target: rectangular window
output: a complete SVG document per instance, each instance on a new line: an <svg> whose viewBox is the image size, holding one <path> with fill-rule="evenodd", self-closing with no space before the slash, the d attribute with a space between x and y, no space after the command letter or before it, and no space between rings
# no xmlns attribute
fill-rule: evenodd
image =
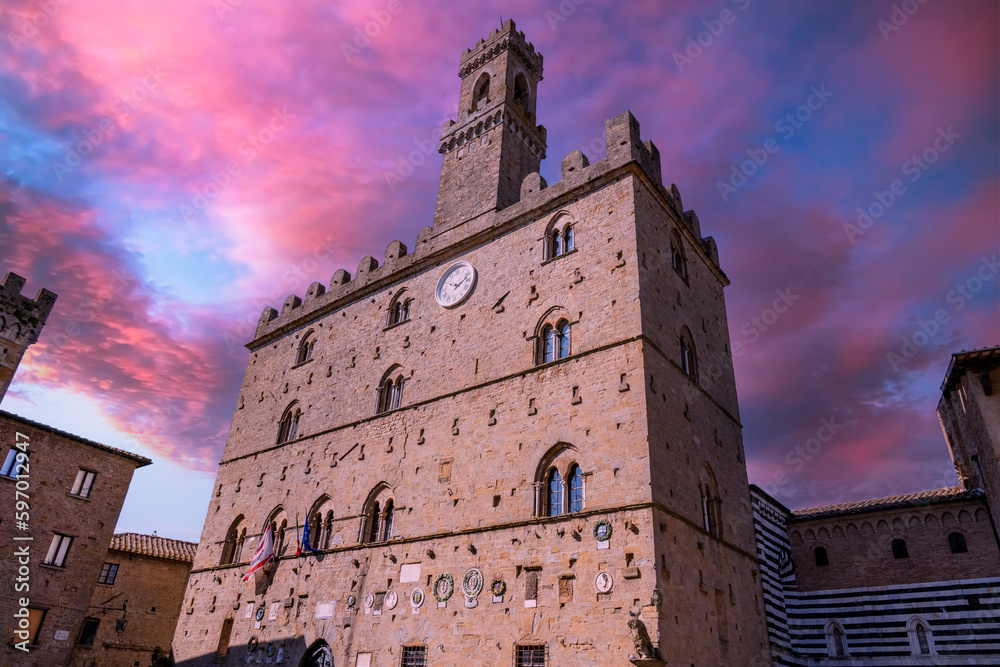
<svg viewBox="0 0 1000 667"><path fill-rule="evenodd" d="M426 647L422 646L403 646L401 667L425 667L426 663Z"/></svg>
<svg viewBox="0 0 1000 667"><path fill-rule="evenodd" d="M24 453L19 462L18 457L19 451L15 448L10 448L7 453L0 469L0 475L12 478L16 477L26 467L28 454Z"/></svg>
<svg viewBox="0 0 1000 667"><path fill-rule="evenodd" d="M91 618L86 618L84 621L81 633L77 643L83 646L93 646L95 641L99 624L99 619Z"/></svg>
<svg viewBox="0 0 1000 667"><path fill-rule="evenodd" d="M113 585L115 581L119 565L107 562L103 564L102 571L97 582L101 584Z"/></svg>
<svg viewBox="0 0 1000 667"><path fill-rule="evenodd" d="M59 567L64 567L68 551L72 543L73 538L69 536L59 534L55 534L53 538L43 564L51 565Z"/></svg>
<svg viewBox="0 0 1000 667"><path fill-rule="evenodd" d="M516 647L515 658L515 667L544 667L546 663L545 658L545 645L541 644L530 644L528 645L520 645Z"/></svg>
<svg viewBox="0 0 1000 667"><path fill-rule="evenodd" d="M46 614L46 610L33 608L29 608L28 627L28 645L36 645L39 634Z"/></svg>
<svg viewBox="0 0 1000 667"><path fill-rule="evenodd" d="M88 498L90 494L96 474L94 472L81 469L79 470L71 491L71 495L84 498Z"/></svg>

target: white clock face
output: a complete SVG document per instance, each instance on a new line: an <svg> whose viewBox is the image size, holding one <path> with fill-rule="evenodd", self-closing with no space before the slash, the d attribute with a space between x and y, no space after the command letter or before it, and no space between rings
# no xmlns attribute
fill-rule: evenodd
<svg viewBox="0 0 1000 667"><path fill-rule="evenodd" d="M475 287L477 276L476 270L470 263L462 261L448 267L438 282L435 294L437 302L444 307L449 308L457 306L467 299Z"/></svg>

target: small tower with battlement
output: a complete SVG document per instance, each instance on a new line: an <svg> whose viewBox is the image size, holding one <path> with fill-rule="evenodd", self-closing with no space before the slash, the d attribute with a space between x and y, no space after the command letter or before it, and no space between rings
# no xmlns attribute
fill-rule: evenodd
<svg viewBox="0 0 1000 667"><path fill-rule="evenodd" d="M509 20L462 55L459 74L462 81L457 120L449 120L443 127L439 151L444 155L434 222L434 227L441 230L454 227L488 212L502 209L518 201L522 182L527 175L538 170L546 148L546 129L536 123L537 83L542 80L542 57L516 28L513 20Z"/></svg>
<svg viewBox="0 0 1000 667"><path fill-rule="evenodd" d="M46 289L41 289L33 300L20 294L25 282L25 278L8 271L0 285L0 400L1 402L25 352L30 345L36 342L58 295Z"/></svg>

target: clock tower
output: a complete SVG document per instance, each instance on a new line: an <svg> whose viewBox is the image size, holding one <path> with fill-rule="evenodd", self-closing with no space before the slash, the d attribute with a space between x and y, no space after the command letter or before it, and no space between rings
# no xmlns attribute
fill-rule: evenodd
<svg viewBox="0 0 1000 667"><path fill-rule="evenodd" d="M538 173L547 135L534 116L543 58L509 20L461 56L458 115L443 128L441 180L434 220L418 232L412 248L393 240L380 263L367 255L353 275L342 269L275 308L266 306L258 324L175 636L174 657L186 667L264 662L273 647L284 663L306 666L370 667L375 665L556 667L560 665L759 665L769 658L723 291L728 282L712 238L702 237L698 218L661 179L659 152L627 110L605 122L606 155L592 164L580 150L563 157L559 181L548 186ZM272 534L274 560L243 582L250 560Z"/></svg>
<svg viewBox="0 0 1000 667"><path fill-rule="evenodd" d="M546 129L535 122L537 83L542 80L542 57L516 28L513 20L509 20L462 55L459 73L462 82L457 119L448 121L443 127L439 151L444 154L434 224L437 231L455 227L488 212L500 210L518 201L522 182L529 173L537 171L546 151Z"/></svg>

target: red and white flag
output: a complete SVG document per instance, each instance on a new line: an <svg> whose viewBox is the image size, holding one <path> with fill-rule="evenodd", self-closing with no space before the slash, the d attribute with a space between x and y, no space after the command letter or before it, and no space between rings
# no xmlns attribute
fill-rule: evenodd
<svg viewBox="0 0 1000 667"><path fill-rule="evenodd" d="M249 581L253 577L254 573L263 568L274 559L274 538L272 526L269 522L265 527L260 539L260 542L252 558L248 572L243 577L243 582Z"/></svg>

